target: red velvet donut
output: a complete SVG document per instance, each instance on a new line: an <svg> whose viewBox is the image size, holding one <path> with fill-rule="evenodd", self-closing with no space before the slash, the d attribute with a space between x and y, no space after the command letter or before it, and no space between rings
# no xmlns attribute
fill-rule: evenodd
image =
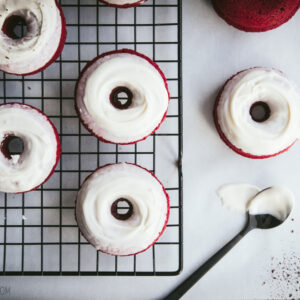
<svg viewBox="0 0 300 300"><path fill-rule="evenodd" d="M0 27L3 33L0 37L0 46L1 50L0 59L0 70L7 73L21 76L32 75L42 71L55 61L60 56L65 44L67 34L66 27L66 23L62 9L56 0L44 0L42 6L35 0L23 0L25 1L13 2L7 1L3 12L0 11ZM19 25L23 25L26 29L23 35L16 32Z"/></svg>
<svg viewBox="0 0 300 300"><path fill-rule="evenodd" d="M288 21L297 11L300 5L300 0L213 0L213 5L218 15L226 21L230 25L247 32L264 32L278 27Z"/></svg>
<svg viewBox="0 0 300 300"><path fill-rule="evenodd" d="M160 237L163 233L168 223L170 208L169 197L165 189L162 184L153 173L144 168L134 164L126 163L119 163L117 164L110 164L99 168L86 178L79 191L76 202L76 219L82 235L98 250L108 254L122 256L134 255L145 251L153 245Z"/></svg>
<svg viewBox="0 0 300 300"><path fill-rule="evenodd" d="M299 116L300 96L297 87L284 76L282 72L272 69L258 67L239 72L228 80L219 93L216 99L213 113L215 126L220 137L227 146L237 153L245 157L253 159L263 159L273 157L285 152L290 149L299 137L300 120Z"/></svg>
<svg viewBox="0 0 300 300"><path fill-rule="evenodd" d="M75 95L75 108L83 124L89 132L104 142L127 145L132 144L145 139L155 131L157 130L166 117L168 105L170 97L166 78L158 65L149 58L142 54L129 49L123 49L105 53L99 56L86 65L79 78L77 83ZM117 98L122 94L127 97L127 101L123 103Z"/></svg>
<svg viewBox="0 0 300 300"><path fill-rule="evenodd" d="M0 191L8 193L25 193L36 189L48 180L53 173L58 163L61 152L61 147L58 133L53 124L46 115L39 110L31 106L18 103L0 104ZM11 152L16 151L11 144L14 140L18 140L19 146L19 152Z"/></svg>

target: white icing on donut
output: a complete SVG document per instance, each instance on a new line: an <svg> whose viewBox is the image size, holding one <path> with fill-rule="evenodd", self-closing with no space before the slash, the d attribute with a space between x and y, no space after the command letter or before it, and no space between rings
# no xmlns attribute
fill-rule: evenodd
<svg viewBox="0 0 300 300"><path fill-rule="evenodd" d="M76 206L76 218L81 231L85 238L98 250L114 255L131 255L142 251L149 247L159 236L164 228L165 224L167 220L169 207L167 198L163 188L156 178L152 176L149 172L135 165L122 163L106 166L95 171L83 184L78 194ZM111 212L111 207L114 202L120 198L124 198L130 201L133 206L133 214L128 220L119 220L114 217Z"/></svg>
<svg viewBox="0 0 300 300"><path fill-rule="evenodd" d="M10 193L17 193L29 191L35 188L45 181L50 174L57 160L57 150L58 146L54 130L50 123L44 115L31 107L14 103L0 106L0 145L8 135L12 135L21 138L24 144L24 152L20 155L13 155L11 159L6 158L4 154L0 150L0 191Z"/></svg>
<svg viewBox="0 0 300 300"><path fill-rule="evenodd" d="M17 74L25 74L33 72L45 66L52 58L56 52L60 42L62 31L62 22L59 10L55 1L56 0L0 0L0 69L6 72ZM15 40L7 36L2 29L7 18L12 15L16 15L26 19L29 30L27 35L21 39Z"/></svg>
<svg viewBox="0 0 300 300"><path fill-rule="evenodd" d="M232 210L244 212L249 211L250 214L254 215L265 214L269 214L273 216L279 220L284 221L288 217L292 210L294 202L294 195L286 188L282 186L274 186L267 189L261 191L258 187L252 185L246 184L229 184L221 187L217 192L218 196L221 198L223 205Z"/></svg>
<svg viewBox="0 0 300 300"><path fill-rule="evenodd" d="M125 6L134 4L138 3L142 3L146 1L147 0L140 1L142 0L104 0L102 1L108 4L120 6Z"/></svg>
<svg viewBox="0 0 300 300"><path fill-rule="evenodd" d="M299 108L300 100L300 95L296 87L278 71L272 69L260 68L254 68L242 72L233 77L226 85L220 97L217 109L218 122L222 131L227 139L236 147L247 153L258 156L275 154L291 146L299 136L300 122ZM257 122L253 120L250 114L250 109L253 104L260 101L266 103L269 107L271 111L270 117L265 122Z"/></svg>
<svg viewBox="0 0 300 300"><path fill-rule="evenodd" d="M76 96L77 107L81 118L86 125L96 136L101 137L105 140L114 143L130 143L135 142L144 138L153 132L161 122L168 108L169 96L165 83L161 75L155 67L145 59L134 54L126 53L114 53L100 58L85 70L79 81ZM116 87L127 87L133 93L132 105L126 109L119 109L113 106L110 100L111 93Z"/></svg>

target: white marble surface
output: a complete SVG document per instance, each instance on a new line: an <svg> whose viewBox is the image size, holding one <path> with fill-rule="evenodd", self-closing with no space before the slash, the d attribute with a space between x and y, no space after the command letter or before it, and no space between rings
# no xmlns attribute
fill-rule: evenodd
<svg viewBox="0 0 300 300"><path fill-rule="evenodd" d="M0 286L10 287L10 296L6 299L160 299L185 278L198 266L240 229L243 223L243 216L224 210L215 194L215 190L224 183L245 182L254 184L263 188L275 184L285 184L294 192L296 199L295 210L283 226L272 230L252 232L235 248L191 290L185 295L184 299L287 299L291 293L293 298L300 298L300 291L295 292L294 272L288 272L293 279L289 281L271 280L273 267L283 260L281 266L300 268L300 261L294 257L293 253L300 254L299 215L300 192L299 187L300 141L287 153L272 159L261 161L254 161L239 156L225 146L218 136L213 125L212 112L213 102L218 90L227 78L240 70L254 66L276 67L282 70L300 86L300 33L300 12L287 24L273 31L259 34L248 34L237 30L225 24L214 12L209 0L185 0L184 5L183 59L184 97L184 269L181 275L176 277L149 278L119 277L8 277L0 278ZM277 277L284 276L282 267L275 271Z"/></svg>

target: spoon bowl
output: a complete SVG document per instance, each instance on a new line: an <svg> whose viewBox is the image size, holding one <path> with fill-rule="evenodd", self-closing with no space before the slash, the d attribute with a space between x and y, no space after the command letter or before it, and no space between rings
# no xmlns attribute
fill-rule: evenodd
<svg viewBox="0 0 300 300"><path fill-rule="evenodd" d="M250 215L250 218L255 218L256 224L256 228L261 229L271 229L276 227L282 224L284 222L280 220L279 220L273 216L268 214L262 214L260 215Z"/></svg>

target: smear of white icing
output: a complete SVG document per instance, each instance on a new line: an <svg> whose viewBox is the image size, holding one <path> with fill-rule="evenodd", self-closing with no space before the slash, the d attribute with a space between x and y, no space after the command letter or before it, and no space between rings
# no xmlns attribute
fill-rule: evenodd
<svg viewBox="0 0 300 300"><path fill-rule="evenodd" d="M284 221L288 216L293 208L294 198L293 194L286 188L282 186L274 186L267 189L261 191L258 187L252 185L246 184L229 184L221 187L217 192L218 195L221 199L224 206L232 210L243 212L249 211L249 213L253 215L264 214L269 214L282 221Z"/></svg>
<svg viewBox="0 0 300 300"><path fill-rule="evenodd" d="M221 199L223 205L229 209L243 212L247 211L248 202L256 195L257 195L260 190L259 188L253 185L245 184L228 184L230 185L225 185L218 189L217 194Z"/></svg>

